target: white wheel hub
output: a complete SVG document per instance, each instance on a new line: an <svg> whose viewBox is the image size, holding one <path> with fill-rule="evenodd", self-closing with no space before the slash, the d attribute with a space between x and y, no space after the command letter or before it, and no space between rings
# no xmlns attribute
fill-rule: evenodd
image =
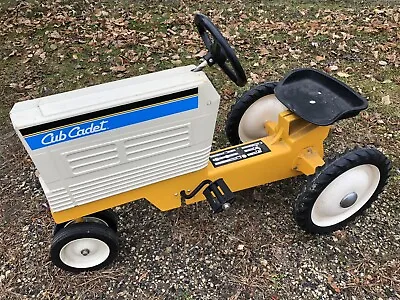
<svg viewBox="0 0 400 300"><path fill-rule="evenodd" d="M321 227L326 227L335 225L345 220L353 215L365 205L374 193L380 181L380 171L376 166L369 164L365 164L353 168L345 172L333 180L321 193L315 202L311 212L311 219L314 224Z"/></svg>
<svg viewBox="0 0 400 300"><path fill-rule="evenodd" d="M245 112L242 117L239 123L238 132L240 138L242 142L245 142L267 136L264 125L266 121L278 122L278 118L279 114L288 109L274 96L276 95L271 94L263 97L254 102Z"/></svg>
<svg viewBox="0 0 400 300"><path fill-rule="evenodd" d="M81 238L71 241L64 246L63 246L60 252L60 258L63 263L71 267L76 268L88 268L96 266L102 263L108 258L110 253L110 249L108 245L104 242L98 239L92 238Z"/></svg>

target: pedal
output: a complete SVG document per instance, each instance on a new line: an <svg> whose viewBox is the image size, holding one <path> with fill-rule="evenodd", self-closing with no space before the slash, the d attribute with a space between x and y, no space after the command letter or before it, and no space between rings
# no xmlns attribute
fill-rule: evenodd
<svg viewBox="0 0 400 300"><path fill-rule="evenodd" d="M222 178L210 183L208 187L204 189L203 193L210 205L214 213L218 213L228 209L231 205L235 199L235 194L231 191Z"/></svg>

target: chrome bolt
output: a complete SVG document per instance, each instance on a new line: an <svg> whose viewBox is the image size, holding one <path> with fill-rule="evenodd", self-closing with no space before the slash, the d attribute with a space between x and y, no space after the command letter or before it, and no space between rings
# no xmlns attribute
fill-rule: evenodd
<svg viewBox="0 0 400 300"><path fill-rule="evenodd" d="M231 205L228 201L226 204L225 202L222 206L223 210L228 210L231 206Z"/></svg>

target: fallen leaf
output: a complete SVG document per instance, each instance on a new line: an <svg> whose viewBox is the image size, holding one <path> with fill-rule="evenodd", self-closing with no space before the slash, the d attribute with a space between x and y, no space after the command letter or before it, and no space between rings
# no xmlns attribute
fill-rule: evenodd
<svg viewBox="0 0 400 300"><path fill-rule="evenodd" d="M260 54L263 56L269 54L269 52L266 48L262 48L260 51ZM207 53L206 51L205 55Z"/></svg>
<svg viewBox="0 0 400 300"><path fill-rule="evenodd" d="M337 285L333 280L333 277L330 275L328 275L328 280L327 280L329 285L336 293L340 293L341 290L340 289Z"/></svg>
<svg viewBox="0 0 400 300"><path fill-rule="evenodd" d="M337 71L338 70L338 66L334 65L330 66L329 65L329 69L332 71Z"/></svg>
<svg viewBox="0 0 400 300"><path fill-rule="evenodd" d="M339 71L338 73L337 71L337 74L339 77L346 78L350 77L351 75L347 73Z"/></svg>
<svg viewBox="0 0 400 300"><path fill-rule="evenodd" d="M250 72L250 76L253 82L258 83L259 79L259 76L257 74Z"/></svg>
<svg viewBox="0 0 400 300"><path fill-rule="evenodd" d="M320 56L316 56L316 58L315 59L319 62L325 60L325 57Z"/></svg>
<svg viewBox="0 0 400 300"><path fill-rule="evenodd" d="M114 66L110 68L111 71L116 72L122 72L126 71L126 67L122 65L117 65L119 66Z"/></svg>
<svg viewBox="0 0 400 300"><path fill-rule="evenodd" d="M204 57L208 52L207 50L202 50L196 54L195 57L198 58Z"/></svg>
<svg viewBox="0 0 400 300"><path fill-rule="evenodd" d="M265 267L266 266L268 265L268 261L264 259L260 259L260 261L261 265Z"/></svg>
<svg viewBox="0 0 400 300"><path fill-rule="evenodd" d="M382 66L386 66L387 64L387 62L385 61L379 61L378 64Z"/></svg>
<svg viewBox="0 0 400 300"><path fill-rule="evenodd" d="M244 245L243 244L239 244L237 248L240 252L241 251L244 249Z"/></svg>
<svg viewBox="0 0 400 300"><path fill-rule="evenodd" d="M381 98L383 99L381 99L382 103L386 105L390 105L391 103L390 96L388 95L385 96Z"/></svg>
<svg viewBox="0 0 400 300"><path fill-rule="evenodd" d="M54 31L50 33L50 37L52 38L59 39L61 38L61 35L56 31Z"/></svg>

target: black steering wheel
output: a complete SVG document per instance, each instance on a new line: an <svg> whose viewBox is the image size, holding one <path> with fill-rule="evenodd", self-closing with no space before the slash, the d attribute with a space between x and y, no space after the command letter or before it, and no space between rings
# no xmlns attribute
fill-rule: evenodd
<svg viewBox="0 0 400 300"><path fill-rule="evenodd" d="M245 73L234 51L218 29L205 15L199 13L195 15L194 21L200 35L208 51L208 52L204 58L210 66L215 64L218 64L225 74L238 86L243 86L246 84L247 80ZM227 64L227 60L230 63L231 67Z"/></svg>

